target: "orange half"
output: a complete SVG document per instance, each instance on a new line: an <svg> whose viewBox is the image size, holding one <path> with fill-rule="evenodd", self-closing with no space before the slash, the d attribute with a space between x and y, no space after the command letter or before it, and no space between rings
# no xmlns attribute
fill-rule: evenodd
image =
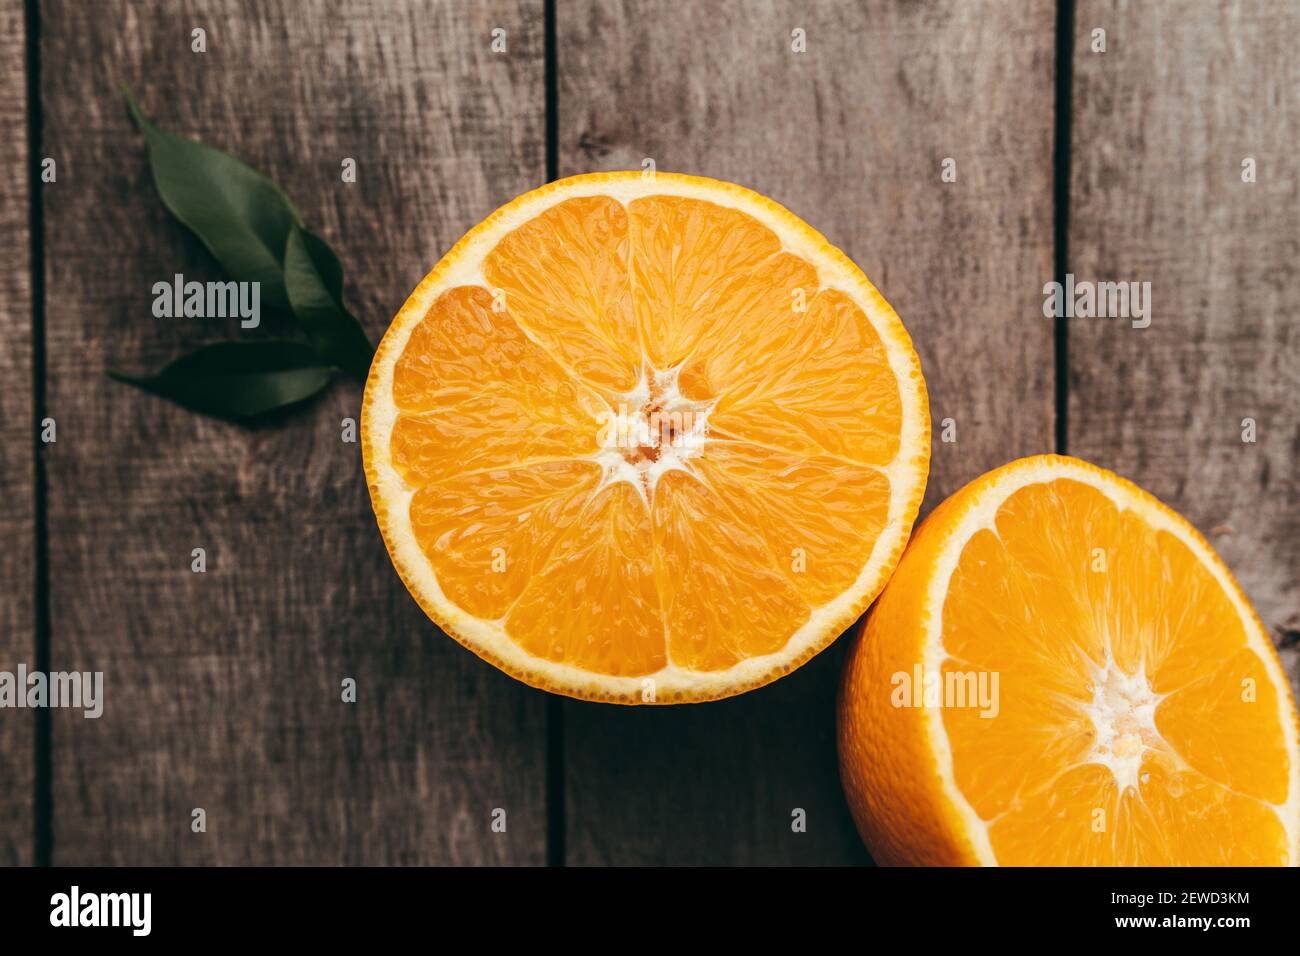
<svg viewBox="0 0 1300 956"><path fill-rule="evenodd" d="M522 195L469 232L418 286L393 321L377 352L366 387L362 421L365 468L379 525L398 573L434 622L476 653L529 684L577 697L633 703L696 701L728 696L776 679L821 650L866 608L896 565L922 498L929 453L929 413L918 359L896 314L853 263L784 207L739 186L695 177L631 172L577 176Z"/></svg>
<svg viewBox="0 0 1300 956"><path fill-rule="evenodd" d="M1291 690L1266 631L1225 565L1187 521L1131 482L1075 458L1043 456L1019 460L987 474L950 497L922 524L848 655L840 703L840 767L853 814L873 856L881 863L1055 865L1294 865L1300 855L1300 750Z"/></svg>

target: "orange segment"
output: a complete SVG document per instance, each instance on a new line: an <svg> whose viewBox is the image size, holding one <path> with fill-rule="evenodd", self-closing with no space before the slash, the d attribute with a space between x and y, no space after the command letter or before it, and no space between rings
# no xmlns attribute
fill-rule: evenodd
<svg viewBox="0 0 1300 956"><path fill-rule="evenodd" d="M715 322L719 307L731 307L721 287L731 278L750 271L781 250L777 235L742 212L710 202L674 196L650 196L629 203L632 258L632 292L637 321L649 360L659 368L674 367L689 355L706 329Z"/></svg>
<svg viewBox="0 0 1300 956"><path fill-rule="evenodd" d="M889 362L884 345L862 309L837 290L824 290L811 299L807 315L796 322L786 315L784 332L777 326L769 357L744 383L744 387L727 393L710 420L718 433L804 455L830 454L869 464L885 465L896 457L903 409L897 383L888 372Z"/></svg>
<svg viewBox="0 0 1300 956"><path fill-rule="evenodd" d="M393 398L399 412L391 437L393 464L408 485L418 487L456 471L506 467L533 459L591 456L599 449L596 439L602 407L567 371L524 335L511 316L493 311L491 295L484 288L454 287L438 297L412 331L408 346L394 366Z"/></svg>
<svg viewBox="0 0 1300 956"><path fill-rule="evenodd" d="M813 265L790 253L781 253L761 262L752 269L729 276L716 291L714 311L689 357L684 361L679 380L684 395L697 399L717 399L721 396L734 402L751 393L768 375L771 363L784 353L808 354L810 334L800 314L794 311L796 291L811 299L816 293L819 281Z"/></svg>
<svg viewBox="0 0 1300 956"><path fill-rule="evenodd" d="M1140 823L1131 812L1119 808L1119 793L1109 772L1096 764L1084 764L1065 771L1043 798L1021 802L990 824L990 841L1000 849L999 862L1031 866L1090 866L1107 865L1106 842L1080 835L1088 834L1094 808L1120 824L1116 842L1123 846L1133 843L1133 830L1140 829ZM1124 803L1131 805L1138 802L1130 796ZM1079 808L1086 808L1081 820Z"/></svg>
<svg viewBox="0 0 1300 956"><path fill-rule="evenodd" d="M821 606L854 583L887 521L889 479L874 469L826 457L805 457L739 442L719 441L710 443L695 467L707 486L728 503L743 528L756 529L776 563L809 606Z"/></svg>
<svg viewBox="0 0 1300 956"><path fill-rule="evenodd" d="M990 670L999 674L997 685L986 682L988 706L980 706L979 672L966 660L948 659L941 668L946 687L965 688L968 705L943 710L944 727L950 740L963 742L953 750L953 773L958 786L982 820L994 820L1057 784L1063 770L1084 761L1091 748L1093 728L1082 711L1082 701L1056 691L1040 689L1029 675ZM975 681L968 678L975 669Z"/></svg>
<svg viewBox="0 0 1300 956"><path fill-rule="evenodd" d="M807 225L771 201L734 185L692 177L628 173L575 177L519 197L472 230L422 282L392 323L372 363L361 419L366 472L379 525L396 568L422 607L449 635L504 670L533 685L577 697L628 703L704 701L733 695L779 678L828 645L877 595L902 551L924 491L930 425L920 365L898 318L858 269Z"/></svg>
<svg viewBox="0 0 1300 956"><path fill-rule="evenodd" d="M1287 858L1287 836L1277 814L1255 801L1235 795L1196 775L1176 772L1168 760L1153 756L1143 763L1141 787L1121 791L1108 771L1092 763L1071 769L1044 800L1025 803L990 826L990 836L1003 862L1027 866L1193 866L1276 865ZM1182 835L1176 844L1167 839L1171 830Z"/></svg>
<svg viewBox="0 0 1300 956"><path fill-rule="evenodd" d="M641 367L641 347L635 324L628 272L628 220L626 207L610 198L592 197L563 201L505 235L482 265L488 282L503 292L509 313L542 344L578 375L599 386L616 391L629 391L636 383Z"/></svg>
<svg viewBox="0 0 1300 956"><path fill-rule="evenodd" d="M1208 676L1212 662L1224 659L1234 650L1245 647L1248 641L1247 625L1234 615L1229 595L1189 547L1173 535L1163 531L1155 537L1161 560L1154 569L1151 587L1162 587L1169 614L1149 635L1146 647L1153 687L1160 694L1171 694Z"/></svg>
<svg viewBox="0 0 1300 956"><path fill-rule="evenodd" d="M484 471L458 475L420 489L409 504L413 536L438 576L439 582L451 602L480 618L494 619L504 616L549 559L558 538L576 520L587 499L600 481L600 469L591 462L571 460L496 471Z"/></svg>
<svg viewBox="0 0 1300 956"><path fill-rule="evenodd" d="M634 489L624 482L600 491L569 529L547 563L531 582L505 624L514 639L528 652L540 658L614 676L640 676L656 672L666 664L665 636L654 572L649 517Z"/></svg>
<svg viewBox="0 0 1300 956"><path fill-rule="evenodd" d="M946 653L969 666L1006 675L1009 684L1017 680L1060 695L1087 698L1093 663L1104 656L1100 641L1087 620L1082 606L1067 580L1043 586L1043 568L1035 572L1017 562L1010 549L1007 537L986 528L974 533L961 553L943 604L943 646ZM1006 641L1005 627L1015 626L1017 641ZM1062 579L1068 579L1069 566L1061 566Z"/></svg>
<svg viewBox="0 0 1300 956"><path fill-rule="evenodd" d="M657 486L653 514L657 576L663 592L672 659L691 670L710 671L727 669L750 657L776 653L808 615L808 609L755 529L737 518L723 498L682 472L668 472Z"/></svg>
<svg viewBox="0 0 1300 956"><path fill-rule="evenodd" d="M976 480L942 504L920 529L850 652L841 703L840 742L846 788L863 836L880 862L1108 865L1295 864L1300 853L1300 751L1294 702L1268 637L1226 568L1191 525L1149 495L1114 475L1074 459L1042 456L1013 463ZM888 682L933 684L934 698L889 697Z"/></svg>
<svg viewBox="0 0 1300 956"><path fill-rule="evenodd" d="M1210 664L1204 677L1162 699L1156 710L1156 728L1172 749L1197 773L1233 791L1278 805L1286 800L1288 764L1277 757L1286 750L1282 727L1258 721L1258 712L1276 712L1282 702L1260 656L1244 647L1235 654Z"/></svg>
<svg viewBox="0 0 1300 956"><path fill-rule="evenodd" d="M1125 863L1203 866L1251 865L1258 866L1295 865L1294 830L1288 835L1288 817L1269 804L1227 790L1197 773L1176 770L1172 761L1154 755L1143 764L1144 779L1138 795L1149 816L1151 838L1125 855ZM1167 839L1170 833L1179 834L1176 840Z"/></svg>

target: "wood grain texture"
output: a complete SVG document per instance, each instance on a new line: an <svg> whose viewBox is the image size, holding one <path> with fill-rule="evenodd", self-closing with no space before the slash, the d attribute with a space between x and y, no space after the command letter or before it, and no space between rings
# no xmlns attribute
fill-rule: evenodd
<svg viewBox="0 0 1300 956"><path fill-rule="evenodd" d="M32 386L32 309L27 92L25 68L25 31L23 5L19 0L0 0L0 166L7 180L0 194L0 379L0 495L0 671L13 673L19 663L36 667L33 589L35 580L34 409ZM0 713L0 865L31 864L33 844L33 711L2 709Z"/></svg>
<svg viewBox="0 0 1300 956"><path fill-rule="evenodd" d="M87 17L81 3L42 3L46 141L62 172L47 204L49 406L59 422L59 443L48 459L53 666L105 671L106 712L97 722L64 711L55 716L54 860L63 864L317 864L540 863L545 859L543 696L513 682L433 630L390 567L369 507L357 445L341 442L341 419L359 414L360 389L340 382L322 397L259 427L243 428L204 418L107 379L106 368L145 371L202 342L240 335L233 321L153 319L151 286L176 274L207 281L218 273L196 240L167 216L150 183L142 140L131 128L118 89L127 83L160 125L229 150L284 185L311 226L335 246L347 271L346 297L375 339L441 252L500 203L545 179L541 2L510 0L476 3L224 0L203 3L111 0ZM508 29L509 53L490 53L491 29ZM191 548L206 548L207 573L191 572ZM342 680L357 680L357 704L340 702ZM191 30L206 29L208 53L191 52ZM357 159L357 183L340 181L344 157ZM206 809L207 833L191 832L191 810ZM505 834L490 830L494 808L507 810Z"/></svg>
<svg viewBox="0 0 1300 956"><path fill-rule="evenodd" d="M768 2L688 4L642 0L587 0L558 7L560 174L637 167L649 156L659 168L733 180L771 196L813 224L857 261L895 306L913 337L924 366L936 429L927 508L982 472L1020 455L1052 450L1052 327L1041 315L1041 287L1052 271L1052 172L1054 7L1051 3L791 4ZM846 863L866 860L840 792L834 745L834 702L843 641L805 667L767 688L722 704L649 711L570 704L565 719L569 863ZM938 441L943 418L956 423L956 443ZM792 53L792 29L806 31L807 53ZM957 182L941 182L941 163L956 159ZM792 812L807 811L807 833L792 833Z"/></svg>
<svg viewBox="0 0 1300 956"><path fill-rule="evenodd" d="M1140 483L1190 519L1224 557L1281 647L1293 683L1300 691L1300 474L1300 335L1295 290L1300 278L1300 63L1294 54L1300 8L1286 0L1216 7L1190 2L1119 4L1082 0L1076 14L1070 265L1079 280L1151 282L1151 325L1143 330L1116 319L1077 319L1070 321L1069 449ZM1254 157L1257 182L1242 182L1242 161ZM1106 30L1106 52L1091 52L1094 28ZM1256 421L1257 442L1242 441L1245 418Z"/></svg>

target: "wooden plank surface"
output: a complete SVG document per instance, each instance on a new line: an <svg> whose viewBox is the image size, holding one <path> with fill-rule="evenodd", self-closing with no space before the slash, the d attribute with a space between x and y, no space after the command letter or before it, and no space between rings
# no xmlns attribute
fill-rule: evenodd
<svg viewBox="0 0 1300 956"><path fill-rule="evenodd" d="M216 265L162 209L117 91L126 82L161 124L231 150L279 180L346 264L348 300L376 338L414 283L469 225L546 177L542 0L105 2L88 18L79 3L42 0L42 152L58 159L58 183L44 187L47 411L59 421L59 443L47 449L52 668L105 671L105 717L53 714L55 863L541 863L546 855L547 702L435 633L391 571L370 514L356 446L340 441L340 419L359 414L359 389L340 382L325 397L251 430L204 419L106 379L105 369L151 370L190 346L239 333L220 322L153 319L151 285L174 274L216 279ZM930 389L936 441L925 510L977 474L1017 456L1053 448L1053 326L1042 317L1042 285L1052 274L1052 156L1055 7L1051 0L797 5L772 1L569 0L557 5L558 173L656 166L739 181L781 201L851 254L893 302L916 341ZM1300 67L1290 50L1300 11L1286 0L1216 9L1186 0L1137 4L1076 0L1068 266L1080 279L1152 282L1152 326L1082 319L1069 323L1068 451L1122 472L1185 513L1225 556L1278 641L1294 683L1300 670L1299 347L1295 309ZM736 701L652 710L563 702L562 816L569 864L866 862L844 805L835 764L833 704L843 640L793 675ZM23 3L0 0L0 153L14 174L0 198L0 376L7 385L32 381ZM0 400L0 671L35 662L33 393L7 386ZM32 861L32 713L0 710L0 865ZM358 703L340 702L342 678L358 680ZM208 572L191 573L191 548L207 549ZM492 28L507 29L508 53L491 53ZM343 158L357 159L358 182L340 181ZM191 52L193 28L207 30L208 53ZM1090 52L1093 28L1107 29L1107 52ZM193 808L206 809L208 833L191 832ZM507 833L490 832L495 808L507 810ZM1244 158L1255 158L1257 182L1241 182ZM791 831L793 810L807 812L807 833ZM805 30L807 53L792 52L792 30ZM1243 418L1255 420L1258 441L1242 442ZM956 160L957 182L940 179L947 157ZM958 440L940 441L948 417Z"/></svg>
<svg viewBox="0 0 1300 956"><path fill-rule="evenodd" d="M586 0L557 8L560 175L603 169L638 168L648 156L659 168L734 180L769 195L809 221L857 261L895 306L913 336L925 370L937 432L926 509L967 481L1016 456L1053 449L1052 330L1041 314L1041 286L1052 270L1052 172L1054 7L1051 3L789 4L769 2L689 4L643 0ZM794 674L740 699L703 706L623 710L571 702L565 713L567 845L569 863L848 863L867 859L840 793L834 743L834 703L843 640ZM956 422L956 443L938 441L943 418ZM941 163L956 159L957 182L941 182ZM792 52L792 29L805 30L807 53ZM803 808L808 832L792 833L792 812Z"/></svg>
<svg viewBox="0 0 1300 956"><path fill-rule="evenodd" d="M5 170L6 182L0 193L0 233L3 255L0 259L0 381L5 385L0 390L0 671L14 673L20 663L35 669L34 616L35 550L34 527L34 408L32 386L32 317L28 129L24 12L21 0L0 0L0 169ZM35 723L32 710L0 710L0 865L31 864L33 845L33 736Z"/></svg>
<svg viewBox="0 0 1300 956"><path fill-rule="evenodd" d="M1077 319L1070 321L1069 449L1137 481L1189 518L1222 554L1279 644L1294 685L1300 691L1300 415L1300 334L1294 290L1300 280L1300 165L1300 63L1293 48L1300 29L1300 6L1285 0L1217 7L1189 2L1122 4L1082 0L1076 14L1070 265L1078 280L1151 282L1150 327L1113 319ZM1106 30L1106 53L1091 52L1092 29ZM1255 159L1255 183L1243 182L1243 159ZM1246 418L1255 420L1256 442L1242 441Z"/></svg>
<svg viewBox="0 0 1300 956"><path fill-rule="evenodd" d="M284 185L311 226L335 246L348 273L347 298L376 338L413 286L465 229L545 176L543 31L540 0L464 3L224 0L202 3L111 0L90 15L77 3L42 3L44 121L49 151L61 158L59 188L49 193L46 216L49 404L61 431L48 465L53 666L105 672L106 713L99 721L60 711L54 721L54 862L90 864L541 863L544 859L545 701L433 631L392 570L374 525L361 472L359 446L341 442L341 419L359 416L360 388L339 382L322 398L264 425L245 429L200 417L106 378L106 368L147 371L200 342L239 335L232 322L153 319L151 286L179 272L198 281L217 278L216 267L193 238L166 215L150 184L142 141L132 130L118 91L125 82L161 125L230 150ZM490 52L492 28L508 30L508 54ZM207 573L191 572L191 550L206 548ZM207 30L207 53L191 52L191 30ZM341 682L356 679L358 703L341 702ZM357 161L357 183L340 181L345 157ZM206 810L207 833L192 833L192 809ZM490 830L495 808L506 809L506 833Z"/></svg>

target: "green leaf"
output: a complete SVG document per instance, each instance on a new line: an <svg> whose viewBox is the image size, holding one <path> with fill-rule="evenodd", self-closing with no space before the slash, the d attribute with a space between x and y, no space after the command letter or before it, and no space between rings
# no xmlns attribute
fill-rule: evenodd
<svg viewBox="0 0 1300 956"><path fill-rule="evenodd" d="M326 242L304 227L300 230L313 264L333 297L340 302L342 301L343 273L341 265L337 257ZM286 242L286 258L288 248Z"/></svg>
<svg viewBox="0 0 1300 956"><path fill-rule="evenodd" d="M285 250L284 273L287 292L295 317L304 328L320 356L364 383L373 357L373 348L356 318L349 313L341 301L342 272L337 259L323 241L306 230L295 227L290 231Z"/></svg>
<svg viewBox="0 0 1300 956"><path fill-rule="evenodd" d="M308 343L284 340L226 341L204 346L175 360L153 376L135 377L112 371L109 376L199 412L230 420L248 419L306 399L320 391L328 384L332 370Z"/></svg>
<svg viewBox="0 0 1300 956"><path fill-rule="evenodd" d="M281 262L290 229L302 225L300 216L287 196L270 180L231 155L158 128L142 112L128 91L126 97L128 108L147 141L151 168L156 189L172 214L196 234L234 281L260 281L262 298L274 308L289 308Z"/></svg>

